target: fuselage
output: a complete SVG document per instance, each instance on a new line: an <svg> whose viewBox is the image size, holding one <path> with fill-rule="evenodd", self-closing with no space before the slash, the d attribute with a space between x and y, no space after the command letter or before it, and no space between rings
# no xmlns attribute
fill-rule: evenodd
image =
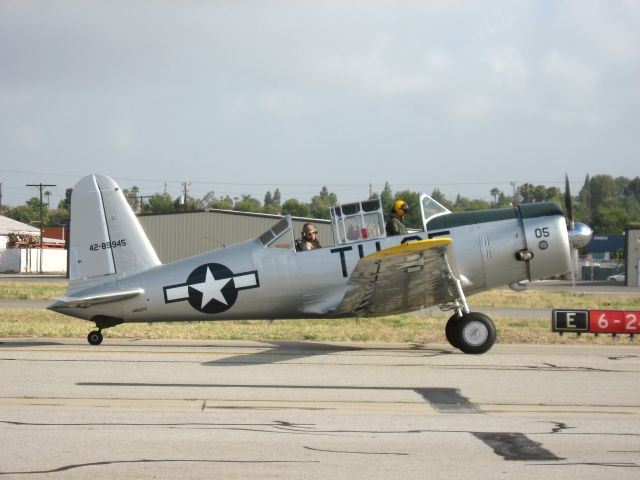
<svg viewBox="0 0 640 480"><path fill-rule="evenodd" d="M334 245L310 251L298 252L293 247L293 232L289 223L288 230L276 232L287 241L269 244L269 239L263 236L228 247L212 251L101 284L77 295L141 288L145 293L113 304L98 304L83 308L57 309L63 313L88 320L101 316L121 319L125 322L184 321L304 318L330 317L350 287L349 279L360 258L402 243L428 238L449 237L453 239L453 258L449 259L458 271L464 291L467 295L525 280L535 280L570 271L570 252L566 222L559 205L552 202L514 208L440 215L428 221L426 230L399 236L378 238Z"/></svg>

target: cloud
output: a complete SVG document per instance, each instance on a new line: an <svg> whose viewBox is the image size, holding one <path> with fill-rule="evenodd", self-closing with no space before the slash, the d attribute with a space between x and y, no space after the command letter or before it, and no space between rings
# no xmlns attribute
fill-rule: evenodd
<svg viewBox="0 0 640 480"><path fill-rule="evenodd" d="M213 178L251 183L252 172L268 181L280 180L284 171L289 183L308 183L307 173L298 168L301 157L315 165L331 165L317 174L318 183L405 182L406 172L418 172L434 182L482 176L490 179L521 176L521 165L535 163L541 172L558 168L599 172L613 142L616 146L615 174L636 174L640 100L640 4L630 0L539 1L529 0L368 2L194 1L38 1L6 0L0 3L0 144L11 158L45 172L47 163L63 162L68 172L106 171L105 164L132 170L130 176L143 177L163 163L163 176L184 180L190 170L210 171ZM363 169L362 165L378 162L387 165L391 158L403 162L403 171ZM248 168L215 170L215 164L231 160Z"/></svg>

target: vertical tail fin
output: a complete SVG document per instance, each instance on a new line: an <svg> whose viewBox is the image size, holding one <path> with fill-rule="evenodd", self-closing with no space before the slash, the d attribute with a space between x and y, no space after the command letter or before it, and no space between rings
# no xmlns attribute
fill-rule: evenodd
<svg viewBox="0 0 640 480"><path fill-rule="evenodd" d="M81 179L75 186L72 193L71 204L69 267L69 291L77 291L83 286L99 285L110 280L124 278L161 264L152 246L116 182L105 175L90 175Z"/></svg>

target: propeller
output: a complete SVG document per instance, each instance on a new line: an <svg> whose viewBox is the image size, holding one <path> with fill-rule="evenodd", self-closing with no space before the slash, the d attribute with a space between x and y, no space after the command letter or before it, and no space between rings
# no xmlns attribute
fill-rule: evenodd
<svg viewBox="0 0 640 480"><path fill-rule="evenodd" d="M574 229L573 210L573 204L570 191L570 185L568 177L568 174L565 174L565 204L567 213L568 225L568 230L570 231Z"/></svg>
<svg viewBox="0 0 640 480"><path fill-rule="evenodd" d="M573 203L570 191L570 183L568 178L568 174L565 174L565 202L567 213L567 227L570 244L573 249L577 249L582 248L590 242L593 235L593 231L588 225L578 222L574 222L573 213Z"/></svg>

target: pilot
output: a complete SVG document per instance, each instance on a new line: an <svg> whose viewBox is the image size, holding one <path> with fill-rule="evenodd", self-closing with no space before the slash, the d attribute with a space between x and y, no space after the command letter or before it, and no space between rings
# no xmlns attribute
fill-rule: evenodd
<svg viewBox="0 0 640 480"><path fill-rule="evenodd" d="M388 236L399 235L404 235L408 233L407 229L403 222L404 218L409 210L409 205L403 200L399 199L395 201L391 211L390 217L386 225L386 231Z"/></svg>
<svg viewBox="0 0 640 480"><path fill-rule="evenodd" d="M315 226L311 223L305 223L302 230L302 238L297 242L298 250L303 251L316 249L321 247L317 237L318 232Z"/></svg>

